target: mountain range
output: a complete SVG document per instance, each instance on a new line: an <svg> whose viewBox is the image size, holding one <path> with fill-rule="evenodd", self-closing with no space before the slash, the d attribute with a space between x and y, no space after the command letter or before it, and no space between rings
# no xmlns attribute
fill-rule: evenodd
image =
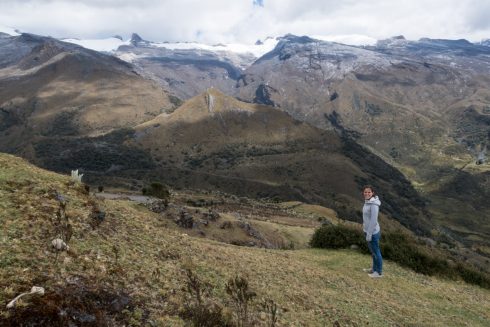
<svg viewBox="0 0 490 327"><path fill-rule="evenodd" d="M252 52L230 51L224 45L213 47L173 46L146 41L136 34L114 51L96 51L56 39L29 34L14 36L0 33L0 151L20 155L41 166L63 172L78 168L84 171L90 183L112 183L130 188L142 181L158 180L177 188L217 189L246 196L298 200L330 206L346 219L358 220L359 189L363 183L375 184L384 200L383 212L417 234L437 238L443 235L464 244L483 256L490 256L490 206L486 200L490 195L490 167L486 158L490 135L490 47L461 40L421 39L413 42L399 36L368 46L352 46L300 36L288 35L272 40L276 46L259 57Z"/></svg>

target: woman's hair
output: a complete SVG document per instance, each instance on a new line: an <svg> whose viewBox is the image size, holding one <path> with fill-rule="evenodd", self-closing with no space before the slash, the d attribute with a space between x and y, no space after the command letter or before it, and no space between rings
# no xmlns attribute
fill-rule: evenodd
<svg viewBox="0 0 490 327"><path fill-rule="evenodd" d="M364 187L363 185L362 191L366 190L364 189L369 189L373 192L373 196L376 195L376 191L372 185L365 185Z"/></svg>

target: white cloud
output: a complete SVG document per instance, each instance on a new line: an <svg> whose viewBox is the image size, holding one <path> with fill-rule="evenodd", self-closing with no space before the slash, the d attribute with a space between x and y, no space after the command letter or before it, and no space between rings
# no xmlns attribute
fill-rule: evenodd
<svg viewBox="0 0 490 327"><path fill-rule="evenodd" d="M12 36L15 36L20 35L14 28L6 26L0 25L0 33L3 33L8 34Z"/></svg>
<svg viewBox="0 0 490 327"><path fill-rule="evenodd" d="M441 38L465 38L475 41L490 37L490 1L468 0L376 0L366 1L344 0L206 0L75 0L71 1L49 0L2 0L0 4L0 20L2 24L33 33L58 37L103 38L118 34L128 38L132 32L137 32L144 38L155 41L196 41L209 43L228 42L250 43L268 36L279 36L287 33L322 36L326 38L343 37L350 42L359 42L359 40L380 39L401 34L412 40L422 37Z"/></svg>

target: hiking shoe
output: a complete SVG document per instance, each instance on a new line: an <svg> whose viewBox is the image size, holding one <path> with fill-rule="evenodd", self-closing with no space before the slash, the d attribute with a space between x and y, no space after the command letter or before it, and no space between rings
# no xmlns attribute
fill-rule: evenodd
<svg viewBox="0 0 490 327"><path fill-rule="evenodd" d="M365 268L361 270L363 270L363 272L364 272L371 273L369 274L373 273L373 269L371 268Z"/></svg>
<svg viewBox="0 0 490 327"><path fill-rule="evenodd" d="M368 274L369 277L374 278L380 278L384 275L377 273L379 272L375 272Z"/></svg>

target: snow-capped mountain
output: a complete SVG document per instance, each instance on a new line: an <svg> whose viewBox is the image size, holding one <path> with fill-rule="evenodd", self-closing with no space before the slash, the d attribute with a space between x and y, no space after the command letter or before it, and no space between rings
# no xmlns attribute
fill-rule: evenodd
<svg viewBox="0 0 490 327"><path fill-rule="evenodd" d="M115 56L122 60L132 64L140 74L157 82L181 98L188 98L200 93L210 87L217 87L229 94L233 94L233 90L238 79L244 70L252 65L254 61L266 53L272 51L278 42L277 38L270 37L250 45L236 43L211 45L194 42L155 42L146 40L134 32L129 40L123 40L119 37L96 40L64 39L63 41L77 44L86 48L104 52Z"/></svg>
<svg viewBox="0 0 490 327"><path fill-rule="evenodd" d="M196 95L211 87L216 87L229 94L234 94L234 88L243 71L252 65L259 57L273 49L279 41L275 38L268 38L252 45L236 44L223 44L209 45L193 42L149 42L134 32L130 40L110 52L117 57L132 64L141 75L154 80L182 99L186 99Z"/></svg>
<svg viewBox="0 0 490 327"><path fill-rule="evenodd" d="M195 42L155 42L145 40L135 33L133 33L132 37L125 41L120 37L116 36L104 39L80 39L72 38L62 39L63 41L77 44L86 48L98 51L109 52L113 52L117 51L119 47L127 45L163 48L170 50L202 50L214 52L231 52L241 54L251 54L257 58L272 50L276 45L278 41L276 38L269 37L262 41L258 41L254 44L231 43L229 44L217 44L211 45Z"/></svg>

